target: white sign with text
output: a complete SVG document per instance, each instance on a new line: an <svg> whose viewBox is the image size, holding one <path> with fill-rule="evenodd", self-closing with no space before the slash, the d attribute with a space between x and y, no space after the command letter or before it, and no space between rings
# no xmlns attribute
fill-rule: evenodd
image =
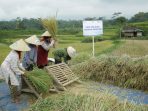
<svg viewBox="0 0 148 111"><path fill-rule="evenodd" d="M83 21L83 35L86 36L96 36L104 34L103 33L103 22L100 20L96 21Z"/></svg>

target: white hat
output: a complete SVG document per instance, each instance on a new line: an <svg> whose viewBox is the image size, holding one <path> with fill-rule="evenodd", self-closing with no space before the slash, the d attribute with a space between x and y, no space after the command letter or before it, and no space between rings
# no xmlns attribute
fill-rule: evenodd
<svg viewBox="0 0 148 111"><path fill-rule="evenodd" d="M9 47L14 50L21 51L29 51L30 49L26 43L25 43L23 39L21 39L17 41L10 45Z"/></svg>
<svg viewBox="0 0 148 111"><path fill-rule="evenodd" d="M47 31L46 31L41 35L42 37L45 36L50 37L52 35Z"/></svg>
<svg viewBox="0 0 148 111"><path fill-rule="evenodd" d="M39 39L38 39L36 35L32 35L32 36L24 40L27 42L27 43L36 45L40 45L41 44Z"/></svg>
<svg viewBox="0 0 148 111"><path fill-rule="evenodd" d="M69 46L67 49L67 52L70 57L74 57L76 55L76 51L73 47Z"/></svg>

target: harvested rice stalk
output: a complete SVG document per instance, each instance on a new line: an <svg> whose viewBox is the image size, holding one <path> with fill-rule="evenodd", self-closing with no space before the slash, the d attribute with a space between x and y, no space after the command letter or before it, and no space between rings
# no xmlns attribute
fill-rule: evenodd
<svg viewBox="0 0 148 111"><path fill-rule="evenodd" d="M80 64L73 66L72 65L72 70L81 77L81 78L94 80L99 82L110 83L120 86L130 88L139 89L143 90L148 91L148 56L146 56L138 58L132 58L128 56L125 55L120 57L119 56L115 56L117 57L102 55L104 56L99 56L98 58L94 58Z"/></svg>
<svg viewBox="0 0 148 111"><path fill-rule="evenodd" d="M39 69L36 69L32 71L27 73L26 76L27 78L32 84L38 92L43 93L48 92L51 87L53 86L51 77L47 74L48 73L43 70Z"/></svg>
<svg viewBox="0 0 148 111"><path fill-rule="evenodd" d="M43 26L52 36L52 37L56 39L57 29L57 22L55 17L51 17L49 18L41 19L41 22Z"/></svg>

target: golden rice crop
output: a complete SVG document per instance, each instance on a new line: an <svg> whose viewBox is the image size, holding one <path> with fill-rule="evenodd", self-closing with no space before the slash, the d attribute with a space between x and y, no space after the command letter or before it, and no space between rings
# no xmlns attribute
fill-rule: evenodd
<svg viewBox="0 0 148 111"><path fill-rule="evenodd" d="M120 86L130 88L140 89L143 90L148 91L148 56L141 57L137 58L132 58L129 56L125 55L120 57L118 56L110 56L102 55L97 58L93 58L83 63L81 63L77 65L72 66L72 70L82 78L89 79L101 82L107 82Z"/></svg>
<svg viewBox="0 0 148 111"><path fill-rule="evenodd" d="M63 94L59 95L56 97L51 96L45 99L42 99L37 102L28 110L31 111L147 111L148 109L148 107L143 105L135 105L127 103L127 101L125 101L122 103L120 102L115 98L111 96L104 94L100 94L95 97L91 95L83 94L73 94L65 93L67 94Z"/></svg>
<svg viewBox="0 0 148 111"><path fill-rule="evenodd" d="M51 17L49 18L41 19L41 22L44 28L51 34L53 38L55 38L57 33L57 22L55 17Z"/></svg>

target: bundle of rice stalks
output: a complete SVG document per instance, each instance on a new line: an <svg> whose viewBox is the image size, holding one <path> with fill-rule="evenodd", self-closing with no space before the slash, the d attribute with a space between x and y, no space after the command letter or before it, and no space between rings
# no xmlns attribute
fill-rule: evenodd
<svg viewBox="0 0 148 111"><path fill-rule="evenodd" d="M57 30L57 22L55 17L49 17L51 18L41 19L41 22L44 28L51 34L53 38L56 38Z"/></svg>
<svg viewBox="0 0 148 111"><path fill-rule="evenodd" d="M30 81L37 91L37 92L41 93L45 93L49 91L49 89L53 86L52 82L53 84L51 77L47 74L48 73L43 70L39 69L36 69L32 71L27 73L26 76L29 81Z"/></svg>
<svg viewBox="0 0 148 111"><path fill-rule="evenodd" d="M148 91L148 58L147 56L138 58L132 58L126 55L120 57L118 56L110 56L102 55L104 56L100 56L97 58L93 58L87 61L80 64L76 65L72 67L72 70L82 78L85 79L89 79L94 80L99 82L110 83L123 87L139 89L143 90Z"/></svg>

